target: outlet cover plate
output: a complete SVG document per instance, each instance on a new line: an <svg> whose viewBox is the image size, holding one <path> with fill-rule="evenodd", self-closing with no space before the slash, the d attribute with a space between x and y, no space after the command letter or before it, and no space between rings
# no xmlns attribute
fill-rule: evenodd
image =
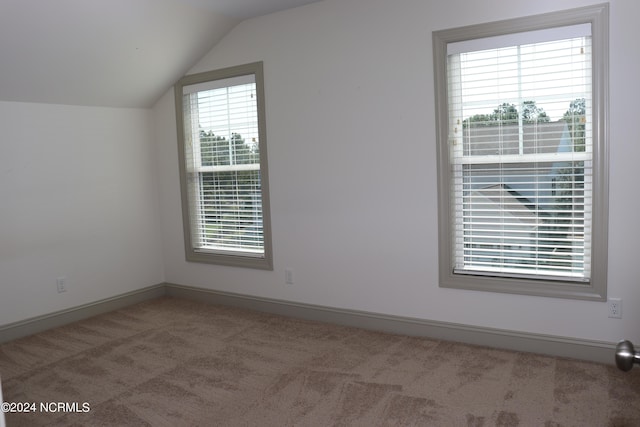
<svg viewBox="0 0 640 427"><path fill-rule="evenodd" d="M608 317L611 318L618 318L618 319L622 318L622 302L620 298L609 298L608 301Z"/></svg>

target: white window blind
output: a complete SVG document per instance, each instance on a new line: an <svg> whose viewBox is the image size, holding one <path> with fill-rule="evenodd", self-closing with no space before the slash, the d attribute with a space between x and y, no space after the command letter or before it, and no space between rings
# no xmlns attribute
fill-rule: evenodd
<svg viewBox="0 0 640 427"><path fill-rule="evenodd" d="M498 46L490 47L491 39L481 44L457 45L447 55L448 114L452 228L451 232L453 268L455 273L583 282L589 282L591 273L592 187L592 49L588 26L582 25L573 32L570 27L561 40L546 35L537 41L505 43L505 37L500 38Z"/></svg>
<svg viewBox="0 0 640 427"><path fill-rule="evenodd" d="M184 86L183 91L183 102L185 137L184 145L191 230L191 243L195 251L260 257L264 257L264 247L260 152L256 84L253 76L249 75Z"/></svg>

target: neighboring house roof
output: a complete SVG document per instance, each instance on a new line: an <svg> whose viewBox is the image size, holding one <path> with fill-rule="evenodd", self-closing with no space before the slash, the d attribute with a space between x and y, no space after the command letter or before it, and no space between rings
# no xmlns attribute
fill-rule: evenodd
<svg viewBox="0 0 640 427"><path fill-rule="evenodd" d="M471 192L476 214L475 218L471 209L471 221L482 221L481 217L502 217L508 219L505 223L505 228L516 228L520 229L524 226L528 226L533 230L538 226L538 218L534 211L527 206L524 198L518 197L517 192L510 190L504 185L492 185Z"/></svg>
<svg viewBox="0 0 640 427"><path fill-rule="evenodd" d="M545 163L518 163L518 167L497 171L491 169L491 165L481 165L477 171L473 171L473 178L470 185L473 191L483 191L496 186L496 173L502 174L504 188L513 194L518 194L514 198L527 209L531 209L543 203L553 203L554 180L567 168L572 166L568 161L552 161ZM466 156L516 155L520 153L520 144L519 129L517 125L477 126L473 125L464 129L463 145ZM523 125L523 154L549 154L573 151L573 142L566 122L562 121ZM534 177L533 169L539 170L538 175ZM547 169L546 173L539 171Z"/></svg>
<svg viewBox="0 0 640 427"><path fill-rule="evenodd" d="M472 122L471 126L465 127L463 133L463 144L466 155L500 155L519 154L519 128L517 124L509 125L488 125L477 124ZM523 154L548 153L558 152L562 141L569 142L566 122L562 121L550 122L523 125Z"/></svg>

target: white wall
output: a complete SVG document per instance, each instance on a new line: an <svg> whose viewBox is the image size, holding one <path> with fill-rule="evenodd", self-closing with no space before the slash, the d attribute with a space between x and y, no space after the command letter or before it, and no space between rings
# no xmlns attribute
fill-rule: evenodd
<svg viewBox="0 0 640 427"><path fill-rule="evenodd" d="M151 110L83 107L7 102L0 102L0 324L6 324L95 301L162 282L163 274L158 205L158 191ZM58 294L56 288L56 277L65 276L68 281L68 292Z"/></svg>
<svg viewBox="0 0 640 427"><path fill-rule="evenodd" d="M168 282L293 301L457 323L612 342L624 338L640 341L640 282L634 268L638 263L636 242L640 241L640 227L632 226L640 206L635 176L638 169L633 159L640 157L633 115L640 97L635 75L640 63L640 54L633 37L640 4L626 0L611 0L611 94L610 149L611 163L609 296L623 298L623 320L609 319L605 303L443 289L438 287L437 254L436 160L431 31L593 4L587 0L487 1L361 0L328 0L241 23L190 71L196 72L264 60L268 146L275 270L271 272L184 262L175 125L172 90L154 108L158 148L165 275ZM295 285L285 285L284 268L294 269Z"/></svg>

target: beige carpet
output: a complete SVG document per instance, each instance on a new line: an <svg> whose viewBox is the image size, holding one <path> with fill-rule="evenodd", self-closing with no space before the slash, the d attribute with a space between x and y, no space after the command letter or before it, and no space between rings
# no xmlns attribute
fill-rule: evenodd
<svg viewBox="0 0 640 427"><path fill-rule="evenodd" d="M640 368L625 373L604 365L376 332L307 321L172 298L162 298L0 345L0 367L5 401L37 403L62 402L69 405L55 412L12 413L7 414L7 426L71 425L92 426L350 426L640 426Z"/></svg>

